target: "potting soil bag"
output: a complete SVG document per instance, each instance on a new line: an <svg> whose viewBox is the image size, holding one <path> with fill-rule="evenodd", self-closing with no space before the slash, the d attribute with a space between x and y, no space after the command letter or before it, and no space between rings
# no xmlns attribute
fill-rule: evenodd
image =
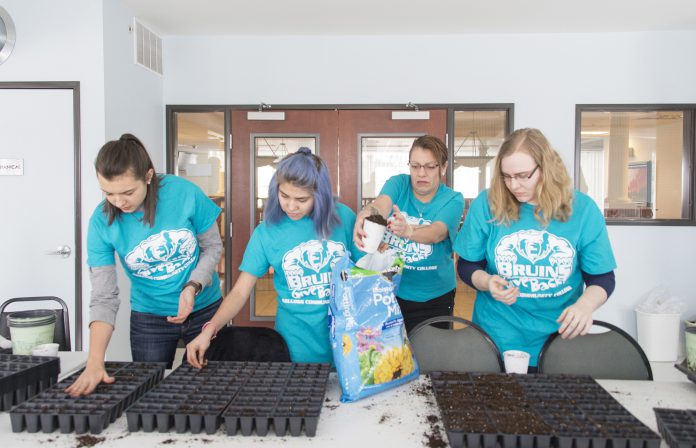
<svg viewBox="0 0 696 448"><path fill-rule="evenodd" d="M331 296L329 306L329 322L334 361L342 391L341 402L352 402L390 388L398 386L418 377L419 369L406 334L403 318L395 296L401 279L403 262L393 251L382 254L378 252L366 256L370 270L358 267L346 256L337 262L332 271Z"/></svg>

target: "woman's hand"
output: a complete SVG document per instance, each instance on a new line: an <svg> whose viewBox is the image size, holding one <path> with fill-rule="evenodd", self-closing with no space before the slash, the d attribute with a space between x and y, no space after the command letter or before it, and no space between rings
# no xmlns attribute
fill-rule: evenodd
<svg viewBox="0 0 696 448"><path fill-rule="evenodd" d="M179 301L178 312L176 316L168 316L167 321L171 323L180 324L184 322L189 316L193 309L195 297L195 288L192 286L187 286L182 290L180 294Z"/></svg>
<svg viewBox="0 0 696 448"><path fill-rule="evenodd" d="M107 374L103 362L99 363L91 364L88 363L85 369L75 382L64 390L68 394L73 397L88 395L93 392L98 385L102 382L109 384L114 383L115 379Z"/></svg>
<svg viewBox="0 0 696 448"><path fill-rule="evenodd" d="M209 347L212 336L204 329L199 335L186 346L186 354L188 363L194 367L199 369L203 367L207 364L205 357L205 352Z"/></svg>
<svg viewBox="0 0 696 448"><path fill-rule="evenodd" d="M575 304L568 306L556 321L561 324L558 331L563 339L572 339L578 336L587 334L593 324L592 314L595 309L588 304L581 302L579 299Z"/></svg>
<svg viewBox="0 0 696 448"><path fill-rule="evenodd" d="M363 229L364 220L373 213L369 208L367 208L362 210L356 215L356 219L353 232L353 240L356 247L364 252L364 246L363 239L366 235Z"/></svg>
<svg viewBox="0 0 696 448"><path fill-rule="evenodd" d="M406 220L404 216L397 205L393 205L393 213L388 222L389 222L387 228L395 235L403 238L410 239L413 234L414 229Z"/></svg>
<svg viewBox="0 0 696 448"><path fill-rule="evenodd" d="M499 275L490 275L487 283L488 289L494 299L499 301L507 305L511 305L515 303L519 295L519 287L514 287L507 281Z"/></svg>
<svg viewBox="0 0 696 448"><path fill-rule="evenodd" d="M575 303L567 307L561 314L556 321L561 324L558 331L563 339L571 339L579 335L584 335L588 333L593 323L592 314L606 301L608 297L605 289L597 285L589 285Z"/></svg>

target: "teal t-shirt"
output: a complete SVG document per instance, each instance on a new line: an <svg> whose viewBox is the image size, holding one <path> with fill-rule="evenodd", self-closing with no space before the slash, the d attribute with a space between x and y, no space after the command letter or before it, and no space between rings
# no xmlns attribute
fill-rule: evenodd
<svg viewBox="0 0 696 448"><path fill-rule="evenodd" d="M549 335L558 331L559 325L556 321L564 309L577 301L585 288L581 271L595 275L611 272L616 266L603 215L592 199L575 190L570 219L564 222L553 220L544 229L533 216L534 206L523 202L520 208L520 218L509 226L499 225L493 221L486 190L473 201L455 244L455 251L464 259L471 261L487 260L487 273L499 275L519 288L521 294L513 305L506 305L496 300L486 291L477 292L473 321L483 327L493 339L501 352L514 349L531 353L530 366L536 366L539 352Z"/></svg>
<svg viewBox="0 0 696 448"><path fill-rule="evenodd" d="M414 225L429 225L437 221L444 223L449 231L449 236L439 243L431 244L418 243L397 236L388 231L385 234L383 241L399 252L404 259L405 264L401 283L397 294L399 298L419 302L423 302L436 298L456 288L456 281L453 262L453 246L464 207L464 200L462 194L451 189L442 183L432 200L426 204L417 199L413 192L409 175L402 174L390 177L379 194L389 196L394 204L398 206L408 223Z"/></svg>
<svg viewBox="0 0 696 448"><path fill-rule="evenodd" d="M258 277L263 276L272 265L274 272L274 285L278 303L275 328L286 339L293 362L333 362L328 329L328 307L330 296L331 268L346 252L356 258L362 253L353 245L352 234L356 214L346 206L339 203L336 208L341 222L326 241L318 237L312 219L306 216L295 222L285 215L278 224L270 225L264 221L256 227L246 248L240 270Z"/></svg>
<svg viewBox="0 0 696 448"><path fill-rule="evenodd" d="M171 175L165 175L161 177L153 228L142 221L144 212L123 213L108 226L108 216L103 212L103 200L94 211L90 220L87 240L88 266L95 267L115 264L114 252L118 254L122 265L131 282L131 308L135 311L164 316L173 316L177 315L180 292L199 260L200 250L196 236L208 230L215 222L221 210L201 189L186 179ZM214 272L211 285L204 288L195 300L194 311L204 308L220 298L221 294L218 275Z"/></svg>

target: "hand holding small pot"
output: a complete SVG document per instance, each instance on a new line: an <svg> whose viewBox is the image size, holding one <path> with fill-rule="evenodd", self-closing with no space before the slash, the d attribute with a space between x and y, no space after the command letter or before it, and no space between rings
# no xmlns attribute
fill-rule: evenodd
<svg viewBox="0 0 696 448"><path fill-rule="evenodd" d="M373 214L365 218L363 224L363 236L362 240L363 246L363 250L367 253L373 253L377 251L379 247L387 228L387 222L380 214Z"/></svg>

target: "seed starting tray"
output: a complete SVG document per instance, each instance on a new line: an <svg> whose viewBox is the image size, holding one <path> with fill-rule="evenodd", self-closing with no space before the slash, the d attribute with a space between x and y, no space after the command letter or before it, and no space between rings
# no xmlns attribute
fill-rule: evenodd
<svg viewBox="0 0 696 448"><path fill-rule="evenodd" d="M654 408L658 429L666 442L671 448L696 448L696 410L680 410L660 408Z"/></svg>
<svg viewBox="0 0 696 448"><path fill-rule="evenodd" d="M87 432L98 434L121 415L133 402L163 378L165 363L107 362L105 366L108 374L116 379L112 384L100 383L92 394L76 398L70 396L63 391L76 380L83 371L80 371L66 378L52 387L43 391L31 399L13 408L10 414L12 432L20 432L26 429L30 433L41 431L51 433L58 427L61 433L73 432L80 434Z"/></svg>
<svg viewBox="0 0 696 448"><path fill-rule="evenodd" d="M140 430L166 432L174 428L177 433L189 432L197 434L204 430L208 435L216 432L223 420L228 436L235 436L239 430L243 436L250 436L255 429L257 436L266 436L272 423L276 435L283 436L289 431L292 436L300 436L303 427L306 436L315 437L319 416L325 395L330 366L326 364L273 363L209 361L206 367L199 370L183 364L154 389L144 396L126 412L129 432Z"/></svg>
<svg viewBox="0 0 696 448"><path fill-rule="evenodd" d="M58 357L44 357L4 354L0 354L0 411L9 411L12 407L21 403L54 384L57 380L60 369L60 363Z"/></svg>
<svg viewBox="0 0 696 448"><path fill-rule="evenodd" d="M542 375L475 374L444 372L431 372L433 387L450 444L454 448L464 447L471 448L503 448L659 448L661 438L636 418L589 376L557 375Z"/></svg>

